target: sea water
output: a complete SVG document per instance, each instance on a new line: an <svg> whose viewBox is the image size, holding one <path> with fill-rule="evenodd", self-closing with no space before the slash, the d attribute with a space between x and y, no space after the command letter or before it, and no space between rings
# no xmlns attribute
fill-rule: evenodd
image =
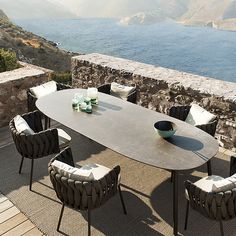
<svg viewBox="0 0 236 236"><path fill-rule="evenodd" d="M57 43L60 48L75 52L84 53L91 53L95 52L124 58L146 63L174 69L200 75L206 76L222 80L236 82L236 32L224 31L206 27L195 27L185 26L171 21L167 21L149 25L121 25L117 19L93 19L50 19L12 20L17 24L21 26L25 29Z"/></svg>

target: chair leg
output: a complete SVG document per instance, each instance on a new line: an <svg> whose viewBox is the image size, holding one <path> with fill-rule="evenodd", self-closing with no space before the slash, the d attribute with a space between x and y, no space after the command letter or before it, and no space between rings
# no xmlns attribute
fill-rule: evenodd
<svg viewBox="0 0 236 236"><path fill-rule="evenodd" d="M185 219L185 223L184 230L188 229L187 228L188 221L189 207L189 202L187 199L186 212Z"/></svg>
<svg viewBox="0 0 236 236"><path fill-rule="evenodd" d="M88 236L92 235L91 234L91 211L89 208L87 212L88 220Z"/></svg>
<svg viewBox="0 0 236 236"><path fill-rule="evenodd" d="M123 210L125 215L127 215L126 207L124 201L121 190L120 185L118 185L118 189L120 198L122 204Z"/></svg>
<svg viewBox="0 0 236 236"><path fill-rule="evenodd" d="M19 170L19 174L21 174L23 163L24 159L23 155L22 157Z"/></svg>
<svg viewBox="0 0 236 236"><path fill-rule="evenodd" d="M59 231L60 226L62 218L63 212L64 212L64 208L65 206L63 202L60 214L58 223L57 227L57 231Z"/></svg>
<svg viewBox="0 0 236 236"><path fill-rule="evenodd" d="M44 122L45 122L44 126L44 130L48 129L49 125L49 118L46 116L44 116Z"/></svg>
<svg viewBox="0 0 236 236"><path fill-rule="evenodd" d="M220 226L220 228L221 236L224 236L224 233L222 220L219 220Z"/></svg>
<svg viewBox="0 0 236 236"><path fill-rule="evenodd" d="M173 171L171 171L171 177L170 180L172 184L173 182Z"/></svg>
<svg viewBox="0 0 236 236"><path fill-rule="evenodd" d="M31 167L30 180L30 184L29 189L31 192L32 187L32 183L33 173L34 163L34 159L31 159Z"/></svg>
<svg viewBox="0 0 236 236"><path fill-rule="evenodd" d="M212 174L211 161L210 159L207 163L207 166L208 176L211 176Z"/></svg>

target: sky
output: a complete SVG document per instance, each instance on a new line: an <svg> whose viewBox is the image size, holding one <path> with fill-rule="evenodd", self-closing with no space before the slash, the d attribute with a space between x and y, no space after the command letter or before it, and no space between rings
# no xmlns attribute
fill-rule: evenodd
<svg viewBox="0 0 236 236"><path fill-rule="evenodd" d="M119 18L133 15L142 12L157 12L162 15L171 18L178 18L186 12L188 12L188 18L190 18L196 14L199 19L199 14L203 19L208 18L212 15L213 20L219 18L226 9L234 9L233 13L236 17L236 0L0 0L0 8L11 18L28 18L59 17L63 18L65 17L69 18L78 17L114 17Z"/></svg>
<svg viewBox="0 0 236 236"><path fill-rule="evenodd" d="M63 5L79 16L84 17L121 17L134 14L138 12L149 11L153 10L157 4L160 0L49 0L49 1L54 3Z"/></svg>
<svg viewBox="0 0 236 236"><path fill-rule="evenodd" d="M51 16L60 16L64 17L67 13L69 17L73 16L82 17L120 17L129 16L135 14L139 12L145 12L154 10L159 7L159 2L163 3L164 2L189 1L190 0L0 0L0 8L11 18L29 18L33 16L38 17Z"/></svg>

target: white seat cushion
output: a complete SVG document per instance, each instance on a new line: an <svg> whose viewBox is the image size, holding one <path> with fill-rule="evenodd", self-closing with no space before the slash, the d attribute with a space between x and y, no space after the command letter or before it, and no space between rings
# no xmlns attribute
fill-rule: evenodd
<svg viewBox="0 0 236 236"><path fill-rule="evenodd" d="M83 181L89 181L98 180L105 176L105 175L111 171L111 169L101 165L97 164L89 164L85 165L80 168L73 167L62 162L55 160L52 164L52 168L57 172L63 176L76 180Z"/></svg>
<svg viewBox="0 0 236 236"><path fill-rule="evenodd" d="M212 188L212 192L220 192L229 190L234 188L235 186L235 184L228 179L227 177L226 179L224 179L213 184Z"/></svg>
<svg viewBox="0 0 236 236"><path fill-rule="evenodd" d="M236 175L226 178L224 178L220 176L212 175L213 176L208 176L201 179L195 182L194 185L203 190L206 192L211 192L218 193L216 192L226 191L236 187ZM187 191L186 192L186 197L189 201L189 197Z"/></svg>
<svg viewBox="0 0 236 236"><path fill-rule="evenodd" d="M81 167L82 170L90 171L93 174L94 180L98 180L105 176L105 175L111 171L111 169L107 167L97 164L93 163L89 164L87 164Z"/></svg>
<svg viewBox="0 0 236 236"><path fill-rule="evenodd" d="M30 88L31 93L36 97L39 98L54 92L57 91L57 86L55 81L50 81L41 85Z"/></svg>
<svg viewBox="0 0 236 236"><path fill-rule="evenodd" d="M220 176L214 175L210 176L208 176L201 179L195 182L194 185L195 185L200 188L206 192L212 192L212 188L215 183L216 185L216 183L221 181L225 179L224 178Z"/></svg>
<svg viewBox="0 0 236 236"><path fill-rule="evenodd" d="M187 117L185 121L190 124L196 126L196 125L200 125L207 124L212 121L216 118L216 116L207 111L203 108L196 104L192 104L189 112Z"/></svg>
<svg viewBox="0 0 236 236"><path fill-rule="evenodd" d="M64 148L69 145L70 140L71 142L71 137L63 130L58 128L57 131L58 131L59 145L61 149Z"/></svg>
<svg viewBox="0 0 236 236"><path fill-rule="evenodd" d="M115 82L113 82L112 81L111 86L110 94L116 97L120 98L124 100L127 100L128 95L134 91L135 89L135 87L133 87L121 85Z"/></svg>
<svg viewBox="0 0 236 236"><path fill-rule="evenodd" d="M22 132L27 135L33 135L35 133L30 127L26 121L19 115L18 115L14 117L14 122L16 130L20 133L22 133Z"/></svg>

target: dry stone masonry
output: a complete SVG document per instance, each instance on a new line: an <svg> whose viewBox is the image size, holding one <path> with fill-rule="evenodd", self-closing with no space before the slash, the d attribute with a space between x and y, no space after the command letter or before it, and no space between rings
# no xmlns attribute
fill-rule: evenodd
<svg viewBox="0 0 236 236"><path fill-rule="evenodd" d="M83 88L98 86L105 83L109 83L115 81L122 84L131 85L136 85L138 90L138 104L153 110L165 113L168 113L168 109L173 105L187 105L193 102L197 103L209 111L217 115L219 119L216 136L222 147L236 151L236 83L227 82L174 70L145 64L124 59L98 54L93 54L81 55L72 58L72 70L73 86Z"/></svg>
<svg viewBox="0 0 236 236"><path fill-rule="evenodd" d="M35 86L49 80L51 71L49 70L21 62L22 67L18 69L11 71L4 72L0 73L0 127L7 125L12 118L17 114L22 114L27 112L27 97L26 92L28 88Z"/></svg>

